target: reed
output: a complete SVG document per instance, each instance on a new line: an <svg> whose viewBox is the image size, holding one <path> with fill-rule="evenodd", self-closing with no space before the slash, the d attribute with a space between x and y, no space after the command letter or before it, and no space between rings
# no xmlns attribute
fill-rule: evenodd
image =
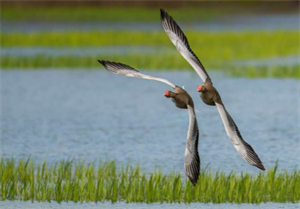
<svg viewBox="0 0 300 209"><path fill-rule="evenodd" d="M0 66L3 69L50 68L99 68L98 59L111 60L128 64L138 69L165 70L181 70L192 69L189 65L180 55L162 30L161 32L125 31L102 31L74 32L48 32L26 33L0 33L1 47L45 47L58 48L67 47L79 51L81 47L124 46L149 46L154 49L155 53L145 53L132 50L127 53L101 54L89 56L83 54L79 56L73 55L57 55L37 54L33 56L27 55L17 56L1 55ZM187 31L187 35L194 51L198 56L208 71L213 70L218 70L223 71L229 75L248 77L269 77L292 78L299 78L299 63L292 66L268 66L266 65L257 67L234 65L235 60L259 59L280 57L294 55L299 55L299 31L277 31L267 32L263 31L241 32L217 32Z"/></svg>
<svg viewBox="0 0 300 209"><path fill-rule="evenodd" d="M294 78L299 79L300 77L300 65L298 64L299 65L281 66L270 66L266 65L258 66L242 66L244 67L236 66L234 65L230 67L230 70L228 70L230 76L235 77L259 78L265 78L269 77L276 78Z"/></svg>
<svg viewBox="0 0 300 209"><path fill-rule="evenodd" d="M0 66L3 70L16 69L34 69L51 68L64 69L68 68L75 69L104 69L98 62L98 59L108 60L120 62L128 64L139 70L155 70L159 71L166 70L189 70L195 72L192 68L180 55L175 53L162 55L148 54L139 54L133 53L124 55L110 54L84 57L86 56L50 56L45 55L27 56L2 56L0 62ZM259 77L290 78L300 78L299 72L300 68L299 64L287 66L264 65L260 66L251 66L235 65L234 62L227 62L220 60L216 60L207 58L202 60L208 72L213 71L219 71L224 73L229 76L254 78Z"/></svg>
<svg viewBox="0 0 300 209"><path fill-rule="evenodd" d="M119 7L88 6L74 7L70 6L48 7L44 6L26 7L26 10L22 7L6 7L1 8L1 15L2 21L66 21L83 22L87 21L98 22L125 22L129 21L134 22L157 22L160 18L160 13L159 8L125 7ZM203 8L181 7L179 8L168 8L167 11L174 15L178 21L203 21L214 18L220 17L221 13L225 13L224 10L213 8Z"/></svg>
<svg viewBox="0 0 300 209"><path fill-rule="evenodd" d="M229 175L219 171L214 173L206 169L202 169L198 183L195 187L183 176L179 173L173 172L167 175L157 170L152 173L146 173L141 170L140 166L132 166L128 165L124 167L118 168L115 161L110 161L96 165L92 163L86 163L78 161L61 161L53 165L48 165L46 161L40 164L36 164L30 159L17 161L13 159L4 159L2 158L0 162L0 201L16 200L46 202L54 201L61 202L67 201L80 202L102 202L109 201L114 202L123 201L128 203L135 202L139 202L152 203L156 202L165 203L181 203L202 202L225 203L223 202L238 203L284 202L290 202L295 203L300 201L300 170L296 169L290 173L286 171L278 171L278 166L277 164L272 168L265 172L261 172L257 175L253 175L246 173L237 174L233 170Z"/></svg>
<svg viewBox="0 0 300 209"><path fill-rule="evenodd" d="M201 60L209 58L217 60L250 59L276 57L288 55L299 55L299 48L300 42L299 38L300 32L295 30L289 31L265 31L221 32L187 31L185 32L194 51L198 55ZM54 47L58 48L87 47L116 46L134 46L169 47L174 50L176 50L163 30L159 31L94 31L80 32L76 31L66 32L41 32L21 33L17 32L11 33L0 33L0 43L2 47Z"/></svg>

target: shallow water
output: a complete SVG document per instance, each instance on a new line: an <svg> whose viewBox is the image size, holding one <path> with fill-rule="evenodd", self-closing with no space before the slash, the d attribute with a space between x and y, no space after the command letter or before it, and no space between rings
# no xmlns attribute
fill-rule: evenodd
<svg viewBox="0 0 300 209"><path fill-rule="evenodd" d="M61 48L39 47L2 47L0 51L0 56L34 56L38 55L55 56L61 56L65 55L72 56L94 56L98 54L123 54L134 53L153 54L174 53L176 52L173 47L158 47L144 46L113 46L91 47L67 48Z"/></svg>
<svg viewBox="0 0 300 209"><path fill-rule="evenodd" d="M0 207L7 209L15 209L19 208L26 209L36 208L41 209L54 209L58 208L71 209L84 208L119 209L142 209L146 208L159 209L193 209L197 208L206 209L218 209L222 208L239 209L237 208L250 209L254 208L261 209L293 209L300 208L299 204L284 203L273 203L251 204L227 204L229 203L221 204L211 204L213 203L205 204L201 203L183 204L149 204L141 203L136 204L114 203L116 204L108 203L60 203L60 204L55 202L49 203L37 203L14 201L7 201L5 202L0 202Z"/></svg>
<svg viewBox="0 0 300 209"><path fill-rule="evenodd" d="M179 22L179 24L187 30L197 30L220 31L259 30L295 30L299 29L299 14L277 14L273 15L267 14L269 15L254 15L232 16L222 17L222 19L215 19L210 21L184 22ZM1 21L1 32L16 32L20 31L24 32L45 31L61 31L84 30L82 31L91 30L130 30L145 31L162 30L161 22L127 22L125 23L115 22L47 22L41 21L21 22Z"/></svg>
<svg viewBox="0 0 300 209"><path fill-rule="evenodd" d="M37 163L46 160L50 163L54 163L62 159L83 159L88 162L96 162L100 159L104 160L111 159L117 160L118 165L130 163L135 164L140 163L143 170L151 172L155 166L161 167L165 173L183 171L183 159L188 121L188 114L186 110L176 108L170 99L163 97L164 91L170 87L158 82L114 75L104 70L85 71L81 70L49 70L29 71L8 70L1 72L1 115L0 119L1 127L0 154L6 158L14 157L18 159L32 157ZM286 79L260 79L228 78L212 74L212 78L221 95L226 107L238 126L245 140L251 144L262 160L266 168L272 167L278 159L280 167L292 171L299 163L299 81ZM199 78L195 73L187 72L153 72L147 73L166 78L178 85L184 85L193 98L196 108L200 132L199 147L202 168L208 165L213 170L219 169L226 172L235 171L247 171L251 173L257 173L258 169L247 164L237 153L228 139L216 108L204 105L196 91L196 86L201 83Z"/></svg>

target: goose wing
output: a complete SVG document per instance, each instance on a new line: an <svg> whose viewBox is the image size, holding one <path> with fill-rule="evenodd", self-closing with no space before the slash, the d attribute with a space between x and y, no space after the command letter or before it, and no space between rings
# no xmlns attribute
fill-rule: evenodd
<svg viewBox="0 0 300 209"><path fill-rule="evenodd" d="M245 141L243 139L238 129L238 128L232 118L226 110L223 104L220 104L216 102L215 104L216 104L218 111L220 115L225 128L227 134L231 142L234 146L235 148L238 152L243 158L246 161L250 164L262 170L266 170L265 169L260 159L251 146Z"/></svg>
<svg viewBox="0 0 300 209"><path fill-rule="evenodd" d="M192 50L189 45L187 38L178 25L169 14L162 9L161 10L161 19L162 25L165 31L169 37L171 41L175 46L178 51L187 61L194 69L204 82L209 81L207 82L211 82L210 78L201 62Z"/></svg>
<svg viewBox="0 0 300 209"><path fill-rule="evenodd" d="M115 74L121 75L129 77L133 77L151 80L154 80L162 82L167 84L174 88L175 88L175 85L169 81L165 79L152 76L140 73L139 71L127 65L120 63L112 62L108 61L98 60L107 70Z"/></svg>
<svg viewBox="0 0 300 209"><path fill-rule="evenodd" d="M187 177L189 178L193 185L196 185L200 172L200 158L198 152L198 145L199 133L198 126L195 114L194 108L188 105L189 119L189 126L187 134L187 138L185 154L184 166Z"/></svg>

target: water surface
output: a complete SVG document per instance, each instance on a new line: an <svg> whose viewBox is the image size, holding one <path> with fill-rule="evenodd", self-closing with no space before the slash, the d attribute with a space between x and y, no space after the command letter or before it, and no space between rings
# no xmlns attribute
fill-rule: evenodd
<svg viewBox="0 0 300 209"><path fill-rule="evenodd" d="M171 88L163 83L114 75L104 70L87 71L79 70L31 70L27 71L9 70L1 72L1 115L0 119L1 127L0 154L6 158L14 157L18 159L31 157L37 162L47 161L51 164L63 159L83 159L88 162L95 162L99 160L116 159L119 165L128 163L136 164L140 163L143 170L152 172L156 166L161 167L165 173L174 171L183 173L183 160L188 122L188 114L186 110L176 108L170 99L163 97L164 91ZM278 159L281 167L290 171L299 165L299 81L290 79L262 79L228 78L212 74L212 78L221 95L226 107L238 126L245 140L251 144L262 160L266 168L272 167ZM200 82L200 78L194 73L188 72L147 72L150 74L166 78L177 85L184 86L194 99L200 131L199 146L202 167L209 165L212 170L219 169L226 172L234 171L247 171L251 173L257 173L258 169L247 164L237 153L227 138L222 122L216 108L204 105L195 89Z"/></svg>
<svg viewBox="0 0 300 209"><path fill-rule="evenodd" d="M94 209L92 208L111 209L143 209L147 208L156 209L194 209L198 208L205 209L218 209L222 208L239 209L241 208L246 209L251 209L255 208L260 209L293 209L300 208L299 204L285 203L273 203L251 204L230 204L226 203L220 204L211 204L213 203L206 204L202 203L182 204L158 204L132 203L128 204L122 203L114 203L116 204L108 203L58 203L54 202L50 203L37 203L14 201L7 201L3 202L0 202L0 207L4 207L6 209L16 209L20 208L25 209L36 209L34 208L43 209L58 209L62 208L66 209L89 208Z"/></svg>
<svg viewBox="0 0 300 209"><path fill-rule="evenodd" d="M80 47L62 48L40 47L2 47L0 51L0 56L34 56L38 55L55 56L92 56L104 54L122 54L135 53L150 54L179 53L172 47L157 47L145 46L141 45L139 46L112 46L90 47Z"/></svg>

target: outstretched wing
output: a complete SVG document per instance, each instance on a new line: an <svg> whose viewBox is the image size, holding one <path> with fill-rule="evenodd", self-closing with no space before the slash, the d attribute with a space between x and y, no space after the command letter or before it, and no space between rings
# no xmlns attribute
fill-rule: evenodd
<svg viewBox="0 0 300 209"><path fill-rule="evenodd" d="M196 185L200 172L200 158L198 152L198 145L199 133L198 126L195 114L194 108L188 105L189 119L189 126L187 134L187 138L185 154L185 159L184 164L185 172L188 178L189 178L193 185Z"/></svg>
<svg viewBox="0 0 300 209"><path fill-rule="evenodd" d="M187 38L178 25L169 14L162 9L161 10L161 19L162 25L165 31L169 37L172 43L174 44L178 51L188 62L194 69L204 82L209 81L207 82L211 82L211 81L204 67L198 58L192 50L189 45Z"/></svg>
<svg viewBox="0 0 300 209"><path fill-rule="evenodd" d="M220 104L216 102L216 105L223 122L226 132L231 142L234 146L240 155L250 164L262 170L266 170L265 169L261 161L258 156L253 149L248 143L244 141L235 123L229 114L226 110L223 104Z"/></svg>
<svg viewBox="0 0 300 209"><path fill-rule="evenodd" d="M135 69L127 65L120 63L112 62L108 61L98 60L99 62L100 63L109 71L116 74L125 76L130 77L135 77L144 79L153 80L159 81L167 84L174 88L175 88L175 85L167 80L165 79L152 76L143 74L138 71Z"/></svg>

